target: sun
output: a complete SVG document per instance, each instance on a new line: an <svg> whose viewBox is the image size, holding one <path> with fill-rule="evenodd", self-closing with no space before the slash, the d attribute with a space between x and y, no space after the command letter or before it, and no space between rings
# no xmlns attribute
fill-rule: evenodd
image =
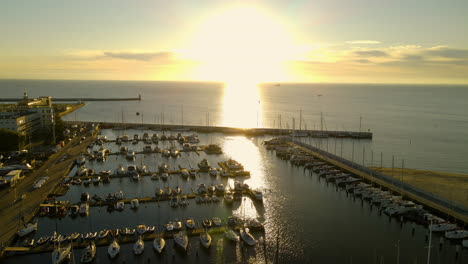
<svg viewBox="0 0 468 264"><path fill-rule="evenodd" d="M294 57L297 51L285 23L265 10L257 7L236 6L219 10L213 15L205 19L199 26L199 30L195 33L189 46L184 52L189 58L200 62L196 75L203 79L216 80L228 82L237 81L241 78L243 82L276 81L286 78L284 62Z"/></svg>

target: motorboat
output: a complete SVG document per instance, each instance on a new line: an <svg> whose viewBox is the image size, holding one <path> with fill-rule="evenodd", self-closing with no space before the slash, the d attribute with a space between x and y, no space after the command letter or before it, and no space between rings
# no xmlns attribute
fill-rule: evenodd
<svg viewBox="0 0 468 264"><path fill-rule="evenodd" d="M224 202L228 204L232 204L234 199L234 198L231 192L230 191L226 191L224 197Z"/></svg>
<svg viewBox="0 0 468 264"><path fill-rule="evenodd" d="M195 229L196 225L196 224L193 218L190 218L186 219L186 227L189 229Z"/></svg>
<svg viewBox="0 0 468 264"><path fill-rule="evenodd" d="M133 173L132 174L132 179L135 181L139 181L140 179L140 174L137 172Z"/></svg>
<svg viewBox="0 0 468 264"><path fill-rule="evenodd" d="M116 173L117 175L121 175L126 174L126 170L124 166L121 164L119 164L117 168Z"/></svg>
<svg viewBox="0 0 468 264"><path fill-rule="evenodd" d="M168 171L168 165L165 163L163 163L159 165L158 168L159 172L162 173L167 173Z"/></svg>
<svg viewBox="0 0 468 264"><path fill-rule="evenodd" d="M159 180L159 175L157 173L153 173L151 176L151 180Z"/></svg>
<svg viewBox="0 0 468 264"><path fill-rule="evenodd" d="M122 190L119 190L121 191L115 193L114 195L117 200L120 200L124 198L124 194Z"/></svg>
<svg viewBox="0 0 468 264"><path fill-rule="evenodd" d="M212 227L212 221L210 219L206 219L202 221L202 225L206 228L208 228Z"/></svg>
<svg viewBox="0 0 468 264"><path fill-rule="evenodd" d="M464 239L468 238L468 232L467 230L459 229L461 230L446 231L445 233L445 237L448 239Z"/></svg>
<svg viewBox="0 0 468 264"><path fill-rule="evenodd" d="M126 159L129 160L134 160L136 156L136 153L133 151L128 151L126 155Z"/></svg>
<svg viewBox="0 0 468 264"><path fill-rule="evenodd" d="M85 178L87 179L83 179L82 181L84 185L90 185L92 183L92 179L90 178Z"/></svg>
<svg viewBox="0 0 468 264"><path fill-rule="evenodd" d="M198 185L198 194L202 194L207 192L207 190L205 184L202 183Z"/></svg>
<svg viewBox="0 0 468 264"><path fill-rule="evenodd" d="M245 243L250 246L254 246L256 244L256 240L255 239L250 233L248 228L243 228L241 229L240 230L240 236Z"/></svg>
<svg viewBox="0 0 468 264"><path fill-rule="evenodd" d="M194 143L199 143L200 141L198 135L194 134L186 137L188 142L193 144Z"/></svg>
<svg viewBox="0 0 468 264"><path fill-rule="evenodd" d="M252 193L255 199L256 200L262 202L263 200L263 193L259 190L253 190Z"/></svg>
<svg viewBox="0 0 468 264"><path fill-rule="evenodd" d="M218 170L217 169L213 167L214 168L210 168L209 171L210 176L214 176L214 177L218 175Z"/></svg>
<svg viewBox="0 0 468 264"><path fill-rule="evenodd" d="M115 238L112 243L108 246L108 254L111 259L113 259L119 254L120 250L120 246L116 240Z"/></svg>
<svg viewBox="0 0 468 264"><path fill-rule="evenodd" d="M173 222L174 230L181 230L182 228L182 222L178 220L177 220Z"/></svg>
<svg viewBox="0 0 468 264"><path fill-rule="evenodd" d="M73 205L69 207L69 212L70 216L74 217L78 215L79 211L79 206L75 205Z"/></svg>
<svg viewBox="0 0 468 264"><path fill-rule="evenodd" d="M17 232L17 234L19 237L23 237L33 232L37 231L38 223L36 222L34 223L29 223L24 226L24 228L23 228Z"/></svg>
<svg viewBox="0 0 468 264"><path fill-rule="evenodd" d="M208 172L210 168L210 166L209 162L205 159L201 160L200 163L198 163L198 166L201 172Z"/></svg>
<svg viewBox="0 0 468 264"><path fill-rule="evenodd" d="M186 179L188 178L190 174L188 170L186 169L181 169L181 173L180 171L182 177Z"/></svg>
<svg viewBox="0 0 468 264"><path fill-rule="evenodd" d="M206 248L209 248L211 244L212 239L210 235L206 232L202 232L201 234L200 232L200 241L202 245Z"/></svg>
<svg viewBox="0 0 468 264"><path fill-rule="evenodd" d="M221 193L220 194L225 192L225 188L223 184L221 183L215 186L215 188L217 193Z"/></svg>
<svg viewBox="0 0 468 264"><path fill-rule="evenodd" d="M218 217L213 217L212 222L215 226L221 226L222 222L222 220Z"/></svg>
<svg viewBox="0 0 468 264"><path fill-rule="evenodd" d="M140 236L133 246L133 251L135 255L139 255L143 253L144 249L144 243L141 237L142 236Z"/></svg>
<svg viewBox="0 0 468 264"><path fill-rule="evenodd" d="M137 233L140 235L142 235L147 232L147 228L146 225L142 224L140 225L138 225L136 229Z"/></svg>
<svg viewBox="0 0 468 264"><path fill-rule="evenodd" d="M169 151L170 151L170 155L174 158L178 157L180 154L179 149L178 151L175 147L171 147Z"/></svg>
<svg viewBox="0 0 468 264"><path fill-rule="evenodd" d="M191 151L192 149L192 145L189 143L183 143L182 149L184 150L182 151Z"/></svg>
<svg viewBox="0 0 468 264"><path fill-rule="evenodd" d="M95 176L97 177L93 177L92 182L93 180L93 184L99 184L101 181L101 177L99 176Z"/></svg>
<svg viewBox="0 0 468 264"><path fill-rule="evenodd" d="M137 209L139 206L139 200L135 198L136 199L132 199L130 203L131 207L131 209Z"/></svg>
<svg viewBox="0 0 468 264"><path fill-rule="evenodd" d="M244 168L240 163L232 159L230 159L225 163L226 165L226 166L229 170L233 170L237 171L239 170L243 170Z"/></svg>
<svg viewBox="0 0 468 264"><path fill-rule="evenodd" d="M120 148L120 153L125 155L125 153L126 155L128 151L128 147L122 146Z"/></svg>
<svg viewBox="0 0 468 264"><path fill-rule="evenodd" d="M70 181L70 183L74 185L81 185L82 181L80 178L77 178Z"/></svg>
<svg viewBox="0 0 468 264"><path fill-rule="evenodd" d="M218 197L214 194L211 196L211 201L214 203L218 203L219 201Z"/></svg>
<svg viewBox="0 0 468 264"><path fill-rule="evenodd" d="M137 167L137 172L140 173L148 173L149 171L148 167L145 165L143 163L141 167Z"/></svg>
<svg viewBox="0 0 468 264"><path fill-rule="evenodd" d="M70 258L71 252L71 244L69 244L61 248L59 244L58 248L57 246L52 253L52 264L59 264L64 263Z"/></svg>
<svg viewBox="0 0 468 264"><path fill-rule="evenodd" d="M163 157L170 157L171 155L170 151L167 149L163 149L165 150L161 150L163 151L161 152Z"/></svg>
<svg viewBox="0 0 468 264"><path fill-rule="evenodd" d="M214 185L209 185L207 189L209 193L214 193L216 189Z"/></svg>
<svg viewBox="0 0 468 264"><path fill-rule="evenodd" d="M80 204L79 213L80 215L85 216L89 214L89 207L88 203L82 203Z"/></svg>
<svg viewBox="0 0 468 264"><path fill-rule="evenodd" d="M166 230L169 231L173 231L174 230L174 226L171 220L170 222L165 225Z"/></svg>
<svg viewBox="0 0 468 264"><path fill-rule="evenodd" d="M239 237L232 229L228 229L228 230L224 232L226 238L231 241L235 242L239 242L240 238Z"/></svg>
<svg viewBox="0 0 468 264"><path fill-rule="evenodd" d="M179 203L179 197L177 196L173 196L170 201L170 206L173 207L178 207Z"/></svg>
<svg viewBox="0 0 468 264"><path fill-rule="evenodd" d="M149 232L154 232L156 228L155 226L147 226L146 229L147 234Z"/></svg>
<svg viewBox="0 0 468 264"><path fill-rule="evenodd" d="M174 235L174 240L176 244L182 248L182 249L187 250L188 244L188 239L187 235L184 231L180 231L180 232Z"/></svg>
<svg viewBox="0 0 468 264"><path fill-rule="evenodd" d="M120 211L124 210L125 205L124 202L120 201L116 203L115 209Z"/></svg>
<svg viewBox="0 0 468 264"><path fill-rule="evenodd" d="M105 150L102 150L98 152L96 156L97 161L105 161L106 157L106 155Z"/></svg>
<svg viewBox="0 0 468 264"><path fill-rule="evenodd" d="M127 135L123 135L121 138L123 142L128 142L129 140L129 136Z"/></svg>
<svg viewBox="0 0 468 264"><path fill-rule="evenodd" d="M164 238L160 237L156 237L153 242L153 248L159 253L161 253L165 246L166 242L165 242Z"/></svg>
<svg viewBox="0 0 468 264"><path fill-rule="evenodd" d="M94 242L92 242L88 244L88 246L82 251L81 258L81 262L84 263L88 263L92 262L96 255L96 244L95 246Z"/></svg>
<svg viewBox="0 0 468 264"><path fill-rule="evenodd" d="M186 195L182 195L180 198L179 204L183 206L185 206L189 205L189 203L188 199Z"/></svg>

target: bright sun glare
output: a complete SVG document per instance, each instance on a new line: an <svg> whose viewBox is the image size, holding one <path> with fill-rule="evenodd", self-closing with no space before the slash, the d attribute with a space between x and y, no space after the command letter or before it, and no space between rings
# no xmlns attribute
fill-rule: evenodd
<svg viewBox="0 0 468 264"><path fill-rule="evenodd" d="M261 103L257 83L262 82L274 82L287 79L284 62L294 57L298 51L292 43L292 39L285 26L278 18L259 8L247 7L232 7L218 12L204 21L189 48L185 53L192 59L200 62L196 76L201 79L219 80L225 82L224 109L224 125L239 127L257 127L261 119Z"/></svg>

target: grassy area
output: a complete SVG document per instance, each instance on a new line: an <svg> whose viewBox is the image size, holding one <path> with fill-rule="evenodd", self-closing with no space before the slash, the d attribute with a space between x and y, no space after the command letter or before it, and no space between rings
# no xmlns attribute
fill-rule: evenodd
<svg viewBox="0 0 468 264"><path fill-rule="evenodd" d="M462 174L448 173L431 171L427 171L411 169L405 169L395 168L392 172L392 168L385 168L373 167L372 169L393 177L399 179L403 179L403 181L407 183L436 194L447 199L455 201L468 207L468 175Z"/></svg>

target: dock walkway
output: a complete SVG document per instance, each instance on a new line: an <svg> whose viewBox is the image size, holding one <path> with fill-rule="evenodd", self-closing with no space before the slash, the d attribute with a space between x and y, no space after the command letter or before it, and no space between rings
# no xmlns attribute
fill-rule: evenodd
<svg viewBox="0 0 468 264"><path fill-rule="evenodd" d="M333 154L299 141L290 138L289 144L297 146L316 157L344 170L387 188L409 198L445 214L451 216L464 223L468 223L468 209L462 205L445 199L421 189L378 172L351 161L344 159Z"/></svg>

